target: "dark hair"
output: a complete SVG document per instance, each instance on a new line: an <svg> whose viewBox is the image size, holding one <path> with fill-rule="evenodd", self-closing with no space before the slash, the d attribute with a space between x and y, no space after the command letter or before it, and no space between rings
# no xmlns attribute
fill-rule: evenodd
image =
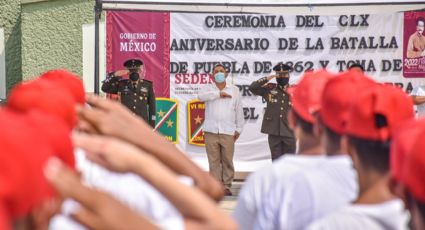
<svg viewBox="0 0 425 230"><path fill-rule="evenodd" d="M350 65L349 64L348 69L356 68L360 68L364 73L365 70L363 66L364 65L362 65L358 63L354 63Z"/></svg>
<svg viewBox="0 0 425 230"><path fill-rule="evenodd" d="M389 170L390 145L389 141L377 141L369 140L348 135L349 142L355 149L361 163L365 168L372 169L380 173L384 174L388 172Z"/></svg>
<svg viewBox="0 0 425 230"><path fill-rule="evenodd" d="M325 133L325 134L328 138L330 142L334 145L340 145L340 143L342 135L339 134L335 132L324 124L323 123L321 120L320 123Z"/></svg>
<svg viewBox="0 0 425 230"><path fill-rule="evenodd" d="M294 115L296 122L300 125L303 132L310 135L313 135L313 124L309 122L304 120L296 111L292 109L292 111Z"/></svg>
<svg viewBox="0 0 425 230"><path fill-rule="evenodd" d="M339 152L341 148L341 141L342 135L334 131L330 128L325 125L323 121L320 117L320 115L317 116L318 123L321 129L323 130L324 134L327 138L328 142L326 148L326 154L330 155L334 154L338 154L341 152Z"/></svg>
<svg viewBox="0 0 425 230"><path fill-rule="evenodd" d="M417 17L416 24L417 26L420 20L421 21L425 23L425 19L423 17L419 17L418 19Z"/></svg>

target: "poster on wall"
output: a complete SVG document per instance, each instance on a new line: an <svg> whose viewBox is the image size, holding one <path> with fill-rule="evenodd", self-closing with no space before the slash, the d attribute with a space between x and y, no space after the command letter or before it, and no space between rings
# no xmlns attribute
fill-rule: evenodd
<svg viewBox="0 0 425 230"><path fill-rule="evenodd" d="M425 26L425 12L404 12L404 31L403 36L404 40L403 45L403 76L408 78L413 77L420 77L425 78L425 36L424 32Z"/></svg>
<svg viewBox="0 0 425 230"><path fill-rule="evenodd" d="M250 84L257 79L273 74L272 69L275 64L282 62L292 66L294 70L290 77L290 84L296 84L305 71L325 68L334 72L344 71L351 64L358 63L363 65L367 74L379 82L392 84L409 93L416 85L423 84L421 78L412 78L406 71L406 65L408 37L415 32L415 23L405 13L344 15L282 15L199 13L173 13L126 11L107 13L107 17L114 16L114 20L107 19L107 23L118 22L116 31L126 31L131 29L134 33L139 33L143 30L133 30L148 24L153 23L158 34L162 33L163 44L169 45L163 51L165 56L159 56L155 59L165 65L168 60L168 68L162 67L163 74L150 74L155 84L159 81L168 86L169 92L167 97L178 102L180 108L178 112L177 146L193 159L206 159L202 130L205 109L202 103L197 100L197 95L206 86L214 83L210 72L216 64L221 63L229 73L226 83L236 85L241 93L245 123L243 131L236 144L234 158L236 170L245 162L270 161L270 153L266 135L260 132L265 105L261 98L254 95L248 90ZM120 51L121 46L107 46L109 62L112 63L115 53ZM168 22L167 26L160 27L157 22L145 19L153 15L161 22ZM143 55L152 54L145 51L134 51L128 53ZM407 19L413 25L406 28ZM115 36L119 38L120 33L114 32ZM165 55L168 51L169 59ZM164 69L168 71L166 77Z"/></svg>
<svg viewBox="0 0 425 230"><path fill-rule="evenodd" d="M106 68L108 73L111 72L124 69L123 63L127 60L132 59L139 59L143 61L144 78L153 82L155 97L169 97L169 65L170 61L169 46L169 35L170 31L169 26L169 13L157 12L153 12L115 11L108 11L106 17Z"/></svg>

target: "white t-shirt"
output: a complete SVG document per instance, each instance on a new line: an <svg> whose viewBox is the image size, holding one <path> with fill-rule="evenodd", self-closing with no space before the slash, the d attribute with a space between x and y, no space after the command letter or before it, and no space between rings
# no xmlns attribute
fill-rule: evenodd
<svg viewBox="0 0 425 230"><path fill-rule="evenodd" d="M270 188L274 186L277 181L282 181L282 185L287 181L291 180L291 176L300 170L313 167L326 157L324 156L314 156L292 155L284 155L274 162L271 166L267 166L254 173L251 174L247 179L239 194L237 205L233 213L233 217L239 223L239 228L244 230L253 229L255 221L258 212L263 206L263 201L267 198L265 197L269 192Z"/></svg>
<svg viewBox="0 0 425 230"><path fill-rule="evenodd" d="M408 221L409 217L408 213L404 208L404 204L399 198L379 204L371 205L359 204L351 205L343 208L339 211L331 214L315 222L306 229L311 230L337 230L341 229L348 230L408 230Z"/></svg>
<svg viewBox="0 0 425 230"><path fill-rule="evenodd" d="M76 154L76 167L82 174L84 183L89 186L97 188L110 194L127 206L141 214L162 229L184 229L184 223L183 218L177 209L157 190L142 178L137 175L129 173L124 174L112 172L102 167L87 160L83 151L77 149ZM85 229L84 227L76 228L77 224L67 216L79 205L72 201L66 201L62 208L64 213L63 215L59 215L51 221L50 230L81 229ZM181 180L188 181L185 177Z"/></svg>
<svg viewBox="0 0 425 230"><path fill-rule="evenodd" d="M292 180L288 183L281 185L281 181L276 182L275 189L271 190L263 204L263 209L261 209L254 227L256 229L283 229L296 230L303 229L315 220L324 216L348 204L356 198L358 189L356 172L353 168L351 159L347 155L326 157L316 167L309 170L300 171L292 176Z"/></svg>
<svg viewBox="0 0 425 230"><path fill-rule="evenodd" d="M419 86L414 88L411 93L412 96L425 96L425 85L421 86ZM425 103L418 105L416 105L417 113L418 117L420 117L425 116Z"/></svg>
<svg viewBox="0 0 425 230"><path fill-rule="evenodd" d="M220 91L214 83L204 86L198 95L198 99L205 102L205 120L203 124L203 131L217 134L217 133L230 135L234 135L235 130L236 132L241 133L245 122L243 112L241 96L239 90L236 86L230 84L226 84L225 88ZM229 94L232 98L221 98L220 93L221 91Z"/></svg>

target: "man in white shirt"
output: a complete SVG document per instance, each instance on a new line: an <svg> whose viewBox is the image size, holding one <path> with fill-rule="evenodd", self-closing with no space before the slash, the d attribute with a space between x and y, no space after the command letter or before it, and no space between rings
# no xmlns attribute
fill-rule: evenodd
<svg viewBox="0 0 425 230"><path fill-rule="evenodd" d="M425 85L421 85L414 88L411 93L411 96L415 105L416 105L417 112L417 116L420 117L424 116L425 114Z"/></svg>
<svg viewBox="0 0 425 230"><path fill-rule="evenodd" d="M357 193L356 177L351 160L341 145L341 137L344 133L347 119L347 114L354 98L359 89L364 88L368 85L375 85L373 81L365 77L360 73L356 71L350 71L341 74L329 80L325 86L322 94L320 98L319 123L318 131L321 133L322 147L328 156L313 167L298 172L293 175L290 181L278 181L270 191L255 224L255 229L303 229L315 219L347 204L354 199Z"/></svg>
<svg viewBox="0 0 425 230"><path fill-rule="evenodd" d="M206 151L208 156L209 168L210 173L225 186L225 195L232 195L230 190L234 175L233 157L234 153L234 146L235 142L239 137L244 124L244 120L241 97L238 89L236 86L226 83L227 72L221 64L214 66L213 73L215 85L209 85L201 91L198 95L199 100L205 102L205 120L203 125L203 129L205 136Z"/></svg>
<svg viewBox="0 0 425 230"><path fill-rule="evenodd" d="M267 166L250 175L241 190L238 199L237 205L233 215L234 219L238 222L240 229L253 229L256 217L259 211L263 206L262 204L271 187L274 186L276 181L287 181L291 180L291 176L300 170L312 167L322 160L324 156L320 144L320 140L319 136L314 134L313 127L316 120L312 113L317 112L320 101L320 96L325 83L330 79L332 75L325 71L319 71L314 73L306 73L296 87L292 98L293 106L288 115L288 123L299 143L299 151L297 155L284 155L272 163L272 166Z"/></svg>
<svg viewBox="0 0 425 230"><path fill-rule="evenodd" d="M389 143L393 135L394 130L404 122L414 117L413 109L413 105L409 97L399 89L385 85L376 85L369 89L365 89L358 96L350 111L347 126L347 137L343 137L347 142L347 147L349 154L353 160L354 166L358 175L359 194L353 204L327 216L319 220L309 227L309 229L372 229L377 230L396 229L398 230L407 229L407 214L404 210L402 201L392 194L389 187L389 162L390 152Z"/></svg>

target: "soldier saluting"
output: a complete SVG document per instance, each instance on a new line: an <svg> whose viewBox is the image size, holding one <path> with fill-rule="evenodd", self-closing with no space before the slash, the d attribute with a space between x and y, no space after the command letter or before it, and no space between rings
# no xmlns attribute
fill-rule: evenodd
<svg viewBox="0 0 425 230"><path fill-rule="evenodd" d="M275 75L271 75L266 77L260 78L259 80L252 82L249 88L252 93L262 97L267 103L267 105L263 119L261 132L268 134L268 141L272 159L275 160L286 153L295 153L296 148L294 135L288 124L287 115L291 107L290 96L286 90L288 86L289 78L289 72L291 71L291 67L281 62L272 68L275 72ZM277 84L267 83L275 77Z"/></svg>
<svg viewBox="0 0 425 230"><path fill-rule="evenodd" d="M137 59L130 59L124 62L126 69L113 72L108 74L107 79L103 82L102 91L106 93L117 94L122 104L124 105L135 114L141 117L153 127L155 126L155 97L152 82L144 79L143 70L142 72L144 66L142 61ZM128 76L128 79L124 79L123 76Z"/></svg>

